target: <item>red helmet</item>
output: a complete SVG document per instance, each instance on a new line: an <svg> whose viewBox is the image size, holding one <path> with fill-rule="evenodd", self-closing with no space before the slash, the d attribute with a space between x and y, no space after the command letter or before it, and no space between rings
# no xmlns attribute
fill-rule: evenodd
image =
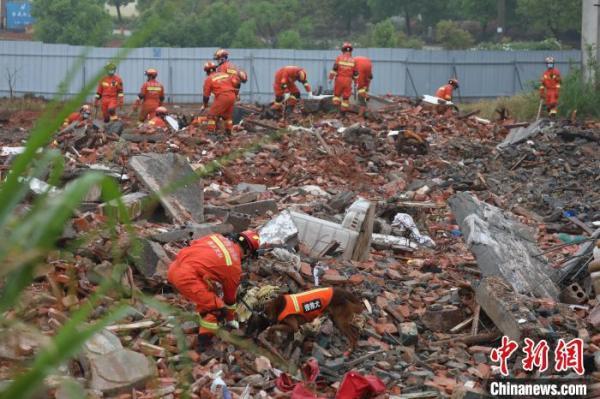
<svg viewBox="0 0 600 399"><path fill-rule="evenodd" d="M166 115L168 112L167 108L163 106L159 106L161 107L156 108L155 112L157 116L158 115Z"/></svg>
<svg viewBox="0 0 600 399"><path fill-rule="evenodd" d="M459 83L457 79L455 78L453 78L449 80L448 83L453 86L457 88L459 87Z"/></svg>
<svg viewBox="0 0 600 399"><path fill-rule="evenodd" d="M306 82L307 78L307 75L305 71L304 70L300 70L298 73L298 80L301 82Z"/></svg>
<svg viewBox="0 0 600 399"><path fill-rule="evenodd" d="M247 230L240 233L238 240L241 242L246 242L249 249L251 253L255 252L259 249L260 245L260 237L258 232L251 230Z"/></svg>
<svg viewBox="0 0 600 399"><path fill-rule="evenodd" d="M217 66L216 64L211 61L209 61L204 64L204 71L208 73L212 70L216 70Z"/></svg>
<svg viewBox="0 0 600 399"><path fill-rule="evenodd" d="M157 77L158 73L158 71L157 70L153 68L150 68L145 71L145 75L149 77Z"/></svg>
<svg viewBox="0 0 600 399"><path fill-rule="evenodd" d="M348 42L344 42L341 48L342 52L352 52L353 48L352 43Z"/></svg>
<svg viewBox="0 0 600 399"><path fill-rule="evenodd" d="M213 58L214 60L218 60L227 59L229 55L228 51L224 49L219 49L215 51Z"/></svg>

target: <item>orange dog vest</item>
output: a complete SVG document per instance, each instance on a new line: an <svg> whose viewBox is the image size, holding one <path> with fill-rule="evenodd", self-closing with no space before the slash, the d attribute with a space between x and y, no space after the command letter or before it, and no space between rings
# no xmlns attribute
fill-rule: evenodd
<svg viewBox="0 0 600 399"><path fill-rule="evenodd" d="M333 295L333 288L320 288L296 294L285 295L286 306L282 312L278 317L278 321L284 320L287 316L294 315L299 315L305 318L306 321L310 322L322 314L330 303Z"/></svg>

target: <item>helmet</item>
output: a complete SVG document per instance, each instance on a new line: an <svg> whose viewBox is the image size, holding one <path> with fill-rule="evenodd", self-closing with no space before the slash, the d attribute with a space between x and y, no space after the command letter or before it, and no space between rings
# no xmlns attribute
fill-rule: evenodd
<svg viewBox="0 0 600 399"><path fill-rule="evenodd" d="M87 104L83 104L85 105L82 105L79 111L80 113L91 112L91 107Z"/></svg>
<svg viewBox="0 0 600 399"><path fill-rule="evenodd" d="M227 59L229 55L228 51L224 49L219 49L215 51L213 58L214 60L218 60Z"/></svg>
<svg viewBox="0 0 600 399"><path fill-rule="evenodd" d="M260 246L260 237L258 232L251 230L247 230L240 233L238 239L239 243L246 243L246 246L249 250L252 253L256 252Z"/></svg>
<svg viewBox="0 0 600 399"><path fill-rule="evenodd" d="M156 115L165 115L169 112L168 111L165 106L161 106L157 108L156 109L155 111Z"/></svg>
<svg viewBox="0 0 600 399"><path fill-rule="evenodd" d="M342 52L351 52L353 49L352 43L348 42L344 42L341 48Z"/></svg>
<svg viewBox="0 0 600 399"><path fill-rule="evenodd" d="M150 68L145 71L145 75L149 77L156 77L158 75L158 71L157 70L153 68Z"/></svg>
<svg viewBox="0 0 600 399"><path fill-rule="evenodd" d="M116 68L117 68L116 64L112 62L108 62L105 66L105 71L110 75L114 74L116 72Z"/></svg>
<svg viewBox="0 0 600 399"><path fill-rule="evenodd" d="M209 61L204 64L204 71L208 73L212 70L216 70L217 66L216 64L210 61Z"/></svg>
<svg viewBox="0 0 600 399"><path fill-rule="evenodd" d="M298 80L301 82L306 82L307 78L307 75L305 71L304 70L300 70L298 73Z"/></svg>
<svg viewBox="0 0 600 399"><path fill-rule="evenodd" d="M455 78L453 78L449 80L448 83L453 86L457 88L459 87L459 83L457 79Z"/></svg>

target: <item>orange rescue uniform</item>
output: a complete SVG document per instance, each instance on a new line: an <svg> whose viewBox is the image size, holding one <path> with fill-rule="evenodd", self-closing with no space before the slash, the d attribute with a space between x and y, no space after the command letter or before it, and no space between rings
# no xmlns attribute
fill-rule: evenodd
<svg viewBox="0 0 600 399"><path fill-rule="evenodd" d="M309 322L313 320L322 314L330 304L333 294L333 288L320 288L296 294L286 295L284 297L286 305L283 311L278 317L278 321L282 321L287 317L291 315L299 315Z"/></svg>
<svg viewBox="0 0 600 399"><path fill-rule="evenodd" d="M555 115L558 111L557 107L558 105L559 95L561 84L561 75L559 70L555 68L548 68L541 77L540 95L545 101L546 106L547 110L550 115Z"/></svg>
<svg viewBox="0 0 600 399"><path fill-rule="evenodd" d="M221 72L213 72L206 78L204 83L203 98L204 105L207 106L211 94L214 94L215 98L208 112L208 130L212 132L216 131L216 125L219 118L222 118L225 122L225 128L227 132L231 132L233 125L233 113L234 105L240 85L240 78L236 75L231 75Z"/></svg>
<svg viewBox="0 0 600 399"><path fill-rule="evenodd" d="M333 101L334 105L338 105L343 112L348 109L350 105L349 100L352 93L352 83L358 76L358 71L354 59L350 53L343 53L337 57L332 70L329 75L330 79L335 78L334 85L334 94Z"/></svg>
<svg viewBox="0 0 600 399"><path fill-rule="evenodd" d="M161 83L154 79L151 79L144 83L141 88L138 96L142 103L139 119L142 122L149 118L153 118L155 115L155 109L161 106L164 100L164 87Z"/></svg>
<svg viewBox="0 0 600 399"><path fill-rule="evenodd" d="M167 277L168 281L185 297L196 304L197 310L200 314L200 334L212 335L218 327L215 311L223 308L227 310L227 320L233 320L235 315L236 292L240 283L242 270L241 263L242 255L240 246L218 234L213 234L193 241L190 246L179 251L175 260L169 267ZM221 284L224 298L219 297L215 292L214 282Z"/></svg>
<svg viewBox="0 0 600 399"><path fill-rule="evenodd" d="M306 72L303 68L296 66L288 66L281 68L276 72L273 86L275 97L274 107L281 107L285 94L290 92L290 100L289 98L290 105L294 105L301 95L299 90L295 83L297 80L307 86ZM301 80L301 75L304 74L304 80ZM309 90L310 86L306 89Z"/></svg>
<svg viewBox="0 0 600 399"><path fill-rule="evenodd" d="M451 84L447 84L443 86L442 86L438 89L436 93L436 97L440 98L447 101L452 101L454 88Z"/></svg>
<svg viewBox="0 0 600 399"><path fill-rule="evenodd" d="M166 122L162 118L158 116L155 116L148 122L149 126L150 126L154 128L167 128L167 126Z"/></svg>
<svg viewBox="0 0 600 399"><path fill-rule="evenodd" d="M82 122L85 120L81 114L80 112L73 112L66 118L63 124L63 127L66 127L70 125L75 122Z"/></svg>
<svg viewBox="0 0 600 399"><path fill-rule="evenodd" d="M221 72L226 73L232 76L236 76L240 80L240 84L242 83L246 83L247 79L247 75L246 72L227 60L221 64L217 68L217 72ZM236 96L239 96L239 87L236 91Z"/></svg>
<svg viewBox="0 0 600 399"><path fill-rule="evenodd" d="M106 76L100 80L97 90L96 98L101 101L103 117L105 122L110 121L109 109L115 109L119 106L122 106L124 101L123 82L121 78L117 75L113 75L111 76Z"/></svg>
<svg viewBox="0 0 600 399"><path fill-rule="evenodd" d="M372 71L372 61L367 57L357 56L359 57L354 57L354 59L358 73L357 84L357 93L360 98L367 100L368 98L369 87L371 82L373 78Z"/></svg>

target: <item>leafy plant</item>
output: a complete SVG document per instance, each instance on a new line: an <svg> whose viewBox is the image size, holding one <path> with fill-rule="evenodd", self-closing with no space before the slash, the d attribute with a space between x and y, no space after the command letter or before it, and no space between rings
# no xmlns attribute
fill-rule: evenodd
<svg viewBox="0 0 600 399"><path fill-rule="evenodd" d="M439 22L436 27L436 40L446 49L450 50L471 48L474 44L474 40L471 34L459 26L455 21L445 20Z"/></svg>
<svg viewBox="0 0 600 399"><path fill-rule="evenodd" d="M108 213L106 228L113 238L117 236L116 215L127 215L126 210L120 198L119 188L114 181L99 173L87 173L74 180L58 193L40 195L29 208L20 206L28 193L31 177L43 177L49 172L49 184L57 185L64 169L64 160L59 152L48 148L56 132L68 114L79 107L93 89L101 76L100 72L73 98L64 103L60 101L66 92L66 89L85 59L85 52L67 73L66 77L59 86L60 95L50 102L32 130L23 153L15 159L5 181L0 184L0 234L3 238L0 244L0 278L5 281L0 293L0 314L16 306L25 289L33 280L35 269L55 247L57 239L61 236L66 223L92 186L102 186L103 201L114 201L117 205L116 211ZM105 326L126 315L126 306L120 305L112 308L105 317L90 325L84 325L101 295L109 289L118 286L118 272L116 278L107 280L93 297L73 314L52 340L51 344L40 352L31 366L0 393L1 399L28 398L35 394L43 380L52 370L75 354L86 340ZM146 30L138 32L127 44L134 48L150 33L156 20ZM12 321L3 317L0 323L4 328L10 328ZM124 49L114 61L118 62L130 50Z"/></svg>

